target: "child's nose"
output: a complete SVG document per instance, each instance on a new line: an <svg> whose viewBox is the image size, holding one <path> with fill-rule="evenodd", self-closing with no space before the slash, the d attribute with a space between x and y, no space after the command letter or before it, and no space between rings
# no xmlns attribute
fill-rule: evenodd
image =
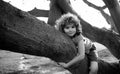
<svg viewBox="0 0 120 74"><path fill-rule="evenodd" d="M72 28L70 28L69 31L72 31Z"/></svg>
<svg viewBox="0 0 120 74"><path fill-rule="evenodd" d="M72 28L69 29L72 30Z"/></svg>

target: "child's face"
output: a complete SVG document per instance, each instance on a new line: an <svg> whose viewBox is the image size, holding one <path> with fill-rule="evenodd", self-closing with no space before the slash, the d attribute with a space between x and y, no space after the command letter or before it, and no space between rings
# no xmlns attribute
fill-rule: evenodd
<svg viewBox="0 0 120 74"><path fill-rule="evenodd" d="M76 32L76 28L74 24L68 24L70 25L66 25L64 29L65 34L67 34L69 36L74 36Z"/></svg>

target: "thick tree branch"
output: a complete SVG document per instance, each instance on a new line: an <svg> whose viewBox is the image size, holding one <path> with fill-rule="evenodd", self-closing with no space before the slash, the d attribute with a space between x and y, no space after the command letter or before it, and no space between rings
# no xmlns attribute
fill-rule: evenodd
<svg viewBox="0 0 120 74"><path fill-rule="evenodd" d="M40 10L36 8L32 9L34 10L28 11L28 12L33 15L35 16L42 17L48 17L49 11L47 10Z"/></svg>
<svg viewBox="0 0 120 74"><path fill-rule="evenodd" d="M4 2L0 0L0 48L5 50L9 50L19 52L25 53L32 54L40 56L45 56L55 60L56 61L65 61L65 62L71 59L76 55L75 53L76 50L73 44L72 41L69 40L69 38L67 38L58 31L54 29L55 28L48 25L42 21L41 21L37 19L33 16L32 16L26 12L24 12L11 6L11 5ZM73 46L71 46L72 44Z"/></svg>
<svg viewBox="0 0 120 74"><path fill-rule="evenodd" d="M92 26L83 20L81 22L83 29L83 34L92 40L102 44L106 46L111 52L112 54L113 52L113 55L119 59L120 57L119 55L120 51L120 35L117 34L112 32L113 31L99 29L95 27Z"/></svg>

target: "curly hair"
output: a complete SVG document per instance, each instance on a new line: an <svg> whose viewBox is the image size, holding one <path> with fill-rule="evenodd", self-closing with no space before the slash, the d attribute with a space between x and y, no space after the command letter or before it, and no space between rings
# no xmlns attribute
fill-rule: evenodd
<svg viewBox="0 0 120 74"><path fill-rule="evenodd" d="M56 22L55 28L60 31L64 33L64 30L65 26L71 24L71 23L75 25L76 29L76 34L74 35L80 35L78 34L82 33L82 27L80 23L80 21L76 15L69 13L63 15L57 20L56 20L55 24Z"/></svg>

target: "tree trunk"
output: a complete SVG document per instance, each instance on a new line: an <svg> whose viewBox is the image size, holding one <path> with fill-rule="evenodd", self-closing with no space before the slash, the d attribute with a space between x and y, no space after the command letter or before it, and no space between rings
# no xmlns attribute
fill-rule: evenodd
<svg viewBox="0 0 120 74"><path fill-rule="evenodd" d="M106 5L108 8L110 12L111 16L113 19L116 27L117 27L119 33L120 35L120 24L119 26L120 20L120 8L119 4L117 0L103 0Z"/></svg>
<svg viewBox="0 0 120 74"><path fill-rule="evenodd" d="M76 54L77 53L74 45L71 40L68 39L70 38L66 38L66 36L62 34L58 31L56 30L52 27L48 25L42 21L39 20L27 13L13 7L11 5L4 2L0 0L0 49L8 50L18 52L25 53L33 55L43 56L48 57L56 61L58 61L67 62L73 58ZM114 74L119 74L119 64L115 63L116 64L105 62L104 63L101 59L99 62L99 69L98 74L107 74L105 73ZM81 73L82 74L87 74L88 70L87 63L87 57L80 63L76 65L78 67L75 67L71 70L70 71L77 74ZM88 29L87 31L89 31L89 29L90 26L85 25L83 29L83 31L86 26ZM90 35L85 31L84 31L86 35ZM101 69L104 67L106 69ZM84 22L82 23L84 24ZM91 38L93 38L92 36Z"/></svg>

